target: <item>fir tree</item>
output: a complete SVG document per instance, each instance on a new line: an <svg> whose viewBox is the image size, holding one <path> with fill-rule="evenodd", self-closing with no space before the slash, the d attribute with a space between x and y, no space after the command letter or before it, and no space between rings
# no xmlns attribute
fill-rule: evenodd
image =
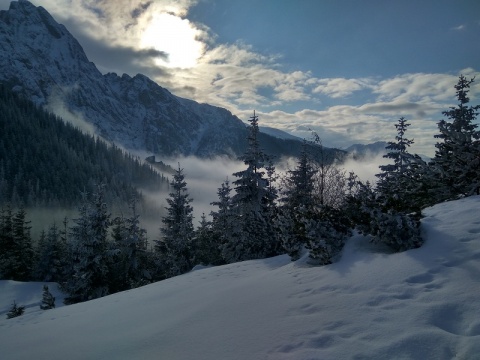
<svg viewBox="0 0 480 360"><path fill-rule="evenodd" d="M64 276L65 267L67 264L66 259L67 253L65 244L60 237L60 232L55 223L49 228L47 235L43 230L37 248L37 260L35 274L35 278L40 281L51 282L60 282L64 281L65 274Z"/></svg>
<svg viewBox="0 0 480 360"><path fill-rule="evenodd" d="M438 126L440 134L434 136L442 140L435 145L437 149L433 161L436 180L442 185L436 189L437 195L437 201L453 199L459 196L467 196L480 193L480 131L477 130L478 125L474 123L480 109L480 105L472 106L467 105L470 100L468 96L471 84L474 82L474 78L467 80L462 74L455 86L458 105L442 113L449 120L443 120L439 121Z"/></svg>
<svg viewBox="0 0 480 360"><path fill-rule="evenodd" d="M268 166L272 172L274 167L269 164L269 159L260 147L258 139L259 130L258 123L258 116L254 114L249 120L248 148L243 158L246 169L233 174L238 179L233 182L236 194L232 197L232 206L234 210L235 224L234 234L231 240L224 245L223 251L226 262L233 262L251 259L263 258L269 256L276 255L275 251L277 247L275 232L271 231L271 217L276 196L272 191L266 173Z"/></svg>
<svg viewBox="0 0 480 360"><path fill-rule="evenodd" d="M46 310L55 308L55 297L51 294L47 285L45 285L43 286L43 290L42 301L40 307L42 310Z"/></svg>
<svg viewBox="0 0 480 360"><path fill-rule="evenodd" d="M378 167L383 171L376 175L379 179L377 183L376 190L378 194L377 198L384 211L391 210L399 212L419 212L423 203L420 198L426 196L426 190L421 187L422 181L421 179L424 175L426 164L418 155L413 155L408 152L408 148L414 143L413 139L407 139L405 136L407 129L410 125L404 117L401 117L396 125L397 133L395 142L389 142L386 148L389 152L383 157L393 159L393 164L382 165Z"/></svg>
<svg viewBox="0 0 480 360"><path fill-rule="evenodd" d="M14 301L12 305L12 308L8 311L7 315L7 319L9 319L17 317L23 315L25 308L24 306L17 306L16 302Z"/></svg>
<svg viewBox="0 0 480 360"><path fill-rule="evenodd" d="M29 221L26 220L26 211L21 207L17 212L13 213L9 205L1 211L0 216L0 275L3 279L7 279L21 281L27 281L31 279L33 267L34 255L30 233Z"/></svg>
<svg viewBox="0 0 480 360"><path fill-rule="evenodd" d="M301 153L296 165L295 169L288 171L284 181L284 188L282 192L280 200L282 204L275 221L284 251L290 256L292 260L296 260L300 257L302 249L308 241L305 225L307 219L311 219L315 216L313 212L315 203L314 198L314 178L316 171L313 167L309 156L307 150L305 141Z"/></svg>
<svg viewBox="0 0 480 360"><path fill-rule="evenodd" d="M161 229L162 239L156 241L156 250L160 257L161 265L164 269L166 277L179 275L190 270L192 266L194 230L193 223L193 209L190 204L192 200L189 196L187 186L183 171L179 166L170 185L172 190L167 199L168 207L166 207L167 215L162 218L163 227Z"/></svg>
<svg viewBox="0 0 480 360"><path fill-rule="evenodd" d="M116 284L111 291L120 291L140 286L148 283L151 277L146 267L146 258L147 245L146 230L140 227L139 216L136 209L137 199L133 196L130 203L131 216L127 218L121 217L117 217L113 222L112 236L114 240L113 246L115 250L113 269L113 276L117 279Z"/></svg>
<svg viewBox="0 0 480 360"><path fill-rule="evenodd" d="M232 191L228 178L221 185L217 192L218 197L218 201L210 203L212 205L218 207L218 210L211 212L212 220L212 235L217 240L219 248L221 252L222 262L224 262L224 256L223 251L226 244L233 243L234 229L234 216L232 204L231 191Z"/></svg>
<svg viewBox="0 0 480 360"><path fill-rule="evenodd" d="M110 258L107 239L108 229L110 225L110 215L107 211L107 207L104 201L104 185L99 185L90 203L85 199L79 210L79 217L73 221L77 224L71 228L70 245L71 249L70 252L73 257L73 272L67 281L64 285L64 289L69 295L66 299L66 303L71 303L89 300L107 295L109 292L109 285L108 266Z"/></svg>
<svg viewBox="0 0 480 360"><path fill-rule="evenodd" d="M202 214L200 225L195 232L195 237L194 244L195 242L194 262L195 264L208 265L218 265L223 263L218 238L215 233L212 227L212 223L207 220L205 214Z"/></svg>

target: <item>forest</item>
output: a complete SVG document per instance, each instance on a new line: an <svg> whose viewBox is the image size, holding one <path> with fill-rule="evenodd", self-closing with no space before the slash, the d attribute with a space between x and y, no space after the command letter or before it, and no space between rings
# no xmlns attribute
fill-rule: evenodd
<svg viewBox="0 0 480 360"><path fill-rule="evenodd" d="M480 134L476 120L480 106L469 106L468 91L474 80L461 76L455 85L457 105L443 111L444 119L439 121L435 154L429 162L408 151L413 142L406 134L410 123L402 116L395 125L397 136L387 145L389 164L380 166L376 183L363 182L353 173L346 174L328 151L323 152L320 136L307 141L293 168L283 176L277 174L273 160L263 151L259 139L259 118L255 114L249 119L248 148L242 158L244 168L222 183L212 204L216 210L202 217L199 228L193 225L193 210L184 171L179 165L170 183L165 215L160 218L158 239L147 239L146 232L140 225L138 206L142 196L133 186L164 186L165 178L117 148L82 134L69 125L2 90L1 121L6 130L0 141L0 192L2 208L0 215L0 278L23 281L58 281L66 295L68 303L82 302L185 273L197 265L213 266L247 260L264 258L287 253L293 261L307 255L310 265L328 265L335 261L353 230L370 236L372 242L385 244L394 252L417 248L423 243L419 227L423 209L439 203L480 193ZM25 206L57 204L77 206L78 218L54 224L37 239L32 239ZM111 210L116 201L128 202L127 215L113 216ZM34 176L27 176L33 167L41 170ZM46 153L58 159L41 159Z"/></svg>

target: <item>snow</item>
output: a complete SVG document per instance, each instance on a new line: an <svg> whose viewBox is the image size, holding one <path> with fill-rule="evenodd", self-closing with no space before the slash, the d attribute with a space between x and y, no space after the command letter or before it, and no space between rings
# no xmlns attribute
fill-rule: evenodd
<svg viewBox="0 0 480 360"><path fill-rule="evenodd" d="M36 358L43 359L263 359L271 360L302 359L480 359L480 195L435 206L424 211L422 231L426 241L422 248L394 254L383 248L370 244L366 238L356 235L349 239L339 261L329 266L313 267L306 264L305 258L292 263L287 256L237 263L219 267L198 268L190 273L143 287L84 303L43 311L38 306L41 300L43 283L0 282L0 356L3 360ZM14 300L27 307L23 316L8 320L5 315ZM57 288L49 284L59 305Z"/></svg>

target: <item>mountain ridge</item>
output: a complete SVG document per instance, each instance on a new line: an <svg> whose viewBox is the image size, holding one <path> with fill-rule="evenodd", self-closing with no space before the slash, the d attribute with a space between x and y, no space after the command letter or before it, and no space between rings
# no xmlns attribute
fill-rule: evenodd
<svg viewBox="0 0 480 360"><path fill-rule="evenodd" d="M0 65L4 70L0 75L0 81L8 85L11 89L56 114L66 111L71 115L94 125L97 134L127 149L143 151L160 156L193 155L201 157L228 156L237 157L243 154L247 145L247 130L245 124L228 110L207 104L200 104L192 100L180 98L142 74L119 76L115 73L101 74L94 64L89 61L80 43L42 7L37 7L25 0L11 2L9 10L0 11ZM281 139L263 133L264 148L272 151L274 156L297 156L301 150L302 142L292 139Z"/></svg>

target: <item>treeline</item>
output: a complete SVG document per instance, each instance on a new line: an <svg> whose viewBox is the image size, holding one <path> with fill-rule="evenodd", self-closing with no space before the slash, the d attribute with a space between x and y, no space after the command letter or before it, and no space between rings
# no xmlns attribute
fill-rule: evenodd
<svg viewBox="0 0 480 360"><path fill-rule="evenodd" d="M98 186L90 196L85 195L79 208L79 217L70 223L54 224L41 237L36 248L32 244L24 210L12 211L8 206L2 211L0 221L0 278L59 282L66 293L68 302L84 301L188 272L196 265L218 265L288 253L293 261L305 256L310 264L324 265L332 263L340 253L346 240L354 229L371 237L372 241L387 244L394 252L420 247L423 242L420 231L421 209L441 202L480 193L480 133L475 122L480 106L468 106L468 93L472 81L461 76L456 86L458 105L443 112L446 119L439 121L435 157L428 163L407 150L414 142L406 136L409 123L402 116L396 125L397 133L395 140L388 143L386 156L392 163L380 167L377 184L363 183L352 173L347 175L335 163L328 152L324 152L319 137L314 138L310 146L305 146L294 167L281 178L276 172L272 160L260 149L258 119L255 113L249 120L248 148L243 157L245 169L233 174L234 181L225 180L218 189L218 199L211 204L216 206L209 219L204 214L196 230L193 221L193 210L183 169L179 166L171 181L166 213L161 219L160 236L151 248L147 243L146 232L140 226L135 199L131 200L129 216L112 218L105 199L105 186Z"/></svg>
<svg viewBox="0 0 480 360"><path fill-rule="evenodd" d="M96 184L106 184L105 197L111 205L126 205L133 192L140 196L136 188L141 187L151 190L168 189L168 180L151 169L150 165L144 164L138 159L120 149L113 144L107 144L98 138L83 133L75 127L52 114L36 107L32 102L22 99L1 85L0 88L0 204L8 203L15 207L24 206L28 207L47 206L75 207L81 200L82 192L93 192Z"/></svg>

